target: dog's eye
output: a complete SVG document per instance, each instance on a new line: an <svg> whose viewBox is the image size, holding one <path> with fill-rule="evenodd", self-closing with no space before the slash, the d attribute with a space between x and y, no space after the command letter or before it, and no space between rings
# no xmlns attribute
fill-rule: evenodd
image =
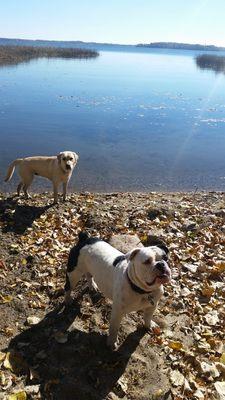
<svg viewBox="0 0 225 400"><path fill-rule="evenodd" d="M149 258L143 262L144 265L148 265L152 264L153 261L151 257Z"/></svg>
<svg viewBox="0 0 225 400"><path fill-rule="evenodd" d="M65 158L64 156L63 161L66 161L66 157Z"/></svg>
<svg viewBox="0 0 225 400"><path fill-rule="evenodd" d="M167 261L168 259L168 257L165 253L162 257L163 260Z"/></svg>
<svg viewBox="0 0 225 400"><path fill-rule="evenodd" d="M69 161L72 161L73 159L74 158L69 158Z"/></svg>

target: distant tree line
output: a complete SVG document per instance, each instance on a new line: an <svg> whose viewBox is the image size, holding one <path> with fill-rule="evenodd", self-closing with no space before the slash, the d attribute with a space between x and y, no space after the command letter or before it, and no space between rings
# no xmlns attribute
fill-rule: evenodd
<svg viewBox="0 0 225 400"><path fill-rule="evenodd" d="M190 50L211 51L225 51L225 47L219 47L212 45L191 44L184 43L170 42L152 42L154 43L144 44L138 44L137 47L159 48L178 49Z"/></svg>
<svg viewBox="0 0 225 400"><path fill-rule="evenodd" d="M88 49L70 48L43 47L23 46L6 46L2 45L4 46L0 46L0 66L17 64L23 62L27 62L33 59L40 58L91 58L96 57L100 54L93 50Z"/></svg>

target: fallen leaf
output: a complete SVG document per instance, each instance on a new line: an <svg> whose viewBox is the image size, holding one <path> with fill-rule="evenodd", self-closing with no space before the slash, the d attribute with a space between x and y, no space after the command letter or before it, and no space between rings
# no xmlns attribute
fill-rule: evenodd
<svg viewBox="0 0 225 400"><path fill-rule="evenodd" d="M15 393L8 396L8 400L25 400L27 399L27 395L26 392L22 391L21 392Z"/></svg>
<svg viewBox="0 0 225 400"><path fill-rule="evenodd" d="M215 310L214 310L210 312L205 315L205 319L208 324L212 326L217 324L219 321L218 312Z"/></svg>
<svg viewBox="0 0 225 400"><path fill-rule="evenodd" d="M7 369L11 370L11 371L19 374L22 373L26 373L28 369L28 366L26 362L23 358L21 354L17 352L12 351L7 353L5 359L3 363L3 366Z"/></svg>
<svg viewBox="0 0 225 400"><path fill-rule="evenodd" d="M215 290L212 286L207 286L203 288L202 291L202 295L206 297L210 297L214 294Z"/></svg>
<svg viewBox="0 0 225 400"><path fill-rule="evenodd" d="M9 295L4 295L0 294L0 303L4 304L7 303L11 302L13 300L13 296Z"/></svg>
<svg viewBox="0 0 225 400"><path fill-rule="evenodd" d="M178 351L184 348L183 347L183 346L181 342L177 341L172 341L168 343L168 345L171 349L175 350L179 350Z"/></svg>
<svg viewBox="0 0 225 400"><path fill-rule="evenodd" d="M221 357L220 358L220 362L224 364L225 364L225 353L222 353Z"/></svg>
<svg viewBox="0 0 225 400"><path fill-rule="evenodd" d="M27 323L30 325L34 325L38 324L41 320L41 318L34 316L29 316L31 317L27 317Z"/></svg>
<svg viewBox="0 0 225 400"><path fill-rule="evenodd" d="M221 400L225 400L225 381L218 381L214 383L214 386L218 395L218 399Z"/></svg>
<svg viewBox="0 0 225 400"><path fill-rule="evenodd" d="M4 353L0 351L0 362L2 362L5 358L6 357L6 353Z"/></svg>

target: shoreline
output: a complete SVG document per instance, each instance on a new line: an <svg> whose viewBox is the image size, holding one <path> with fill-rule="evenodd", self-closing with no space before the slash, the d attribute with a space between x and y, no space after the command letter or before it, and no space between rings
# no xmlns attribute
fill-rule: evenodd
<svg viewBox="0 0 225 400"><path fill-rule="evenodd" d="M146 196L151 195L167 195L165 194L174 195L193 195L197 194L201 195L210 194L214 194L225 195L225 190L204 189L176 190L147 190L116 190L108 191L100 190L96 191L92 190L77 190L71 191L73 190L68 189L67 193L68 197L75 195L88 195L99 196L130 195L141 195ZM37 191L30 190L29 193L32 199L32 196L36 197L43 196L49 197L53 196L53 191L49 190L41 189ZM16 190L12 191L4 191L0 189L0 196L4 197L18 197L18 199L25 199L22 193L19 197L16 194ZM59 197L62 197L62 192L59 190Z"/></svg>

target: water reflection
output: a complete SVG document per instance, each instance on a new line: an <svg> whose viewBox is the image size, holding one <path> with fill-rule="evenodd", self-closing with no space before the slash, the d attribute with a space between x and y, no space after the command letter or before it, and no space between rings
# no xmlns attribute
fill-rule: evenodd
<svg viewBox="0 0 225 400"><path fill-rule="evenodd" d="M63 150L76 151L81 157L71 180L70 188L78 190L112 191L117 190L175 190L192 189L197 186L203 190L208 188L224 190L225 160L224 156L225 140L224 132L225 122L225 74L216 75L210 71L203 72L196 65L195 58L199 53L177 51L138 53L109 52L101 52L100 57L89 60L39 59L26 64L19 64L15 69L4 67L0 71L0 187L4 190L14 190L18 181L12 182L12 186L2 184L6 168L15 158L36 155L54 155ZM37 178L32 188L36 189L40 181L40 189L45 188L48 182Z"/></svg>

